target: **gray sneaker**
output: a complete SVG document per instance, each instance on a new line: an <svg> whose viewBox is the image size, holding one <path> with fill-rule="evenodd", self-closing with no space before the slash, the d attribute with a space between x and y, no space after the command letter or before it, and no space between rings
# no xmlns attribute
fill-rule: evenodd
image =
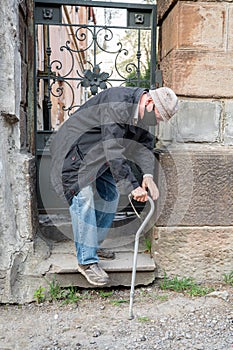
<svg viewBox="0 0 233 350"><path fill-rule="evenodd" d="M90 284L97 286L103 286L109 283L109 278L108 274L97 264L99 263L92 263L94 264L90 264L84 265L78 264L78 270L87 280Z"/></svg>

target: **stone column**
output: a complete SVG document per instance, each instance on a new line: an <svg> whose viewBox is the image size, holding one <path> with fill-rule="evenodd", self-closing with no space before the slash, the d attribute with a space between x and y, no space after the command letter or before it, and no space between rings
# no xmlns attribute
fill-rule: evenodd
<svg viewBox="0 0 233 350"><path fill-rule="evenodd" d="M27 40L26 26L24 31L21 24L22 33L19 29L19 18L25 20L26 13L30 9L23 8L23 1L21 1L21 8L19 12L19 1L13 0L1 1L0 24L0 69L1 73L0 78L0 196L0 291L0 302L21 302L25 300L29 286L23 282L24 268L24 264L27 259L29 254L33 254L33 241L36 228L34 207L35 209L34 190L35 172L34 157L27 151L27 147L26 135L26 121L29 117L27 114L27 100L26 96L27 92L27 60L25 56L22 63L22 55L27 53L24 46Z"/></svg>
<svg viewBox="0 0 233 350"><path fill-rule="evenodd" d="M233 29L232 25L233 15L233 4L228 1L186 1L158 0L158 18L160 27L159 42L159 62L163 73L164 85L171 87L179 97L179 111L170 124L159 126L158 135L160 148L165 150L160 156L159 183L161 190L161 197L158 206L158 217L157 226L154 232L154 243L155 259L159 267L159 276L163 275L164 270L170 275L192 276L201 281L211 280L222 281L222 275L233 270L232 260L233 252L233 100Z"/></svg>

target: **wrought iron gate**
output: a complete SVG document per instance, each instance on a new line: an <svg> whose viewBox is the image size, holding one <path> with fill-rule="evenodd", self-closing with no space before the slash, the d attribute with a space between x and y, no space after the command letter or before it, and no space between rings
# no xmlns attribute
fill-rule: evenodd
<svg viewBox="0 0 233 350"><path fill-rule="evenodd" d="M156 5L93 1L61 0L35 0L35 105L36 155L38 167L38 194L39 210L55 210L62 209L64 205L49 186L49 171L50 159L48 145L50 137L69 116L83 103L91 96L108 87L121 85L156 88Z"/></svg>

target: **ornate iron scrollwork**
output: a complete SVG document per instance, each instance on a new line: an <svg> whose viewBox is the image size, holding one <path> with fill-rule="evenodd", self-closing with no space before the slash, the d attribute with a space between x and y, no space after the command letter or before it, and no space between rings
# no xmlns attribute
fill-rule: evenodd
<svg viewBox="0 0 233 350"><path fill-rule="evenodd" d="M66 66L61 58L52 60L48 66L48 88L52 96L61 98L64 92L60 83L71 90L70 95L69 105L63 105L62 109L68 112L68 115L79 107L75 102L75 96L74 85L77 89L81 86L89 89L92 95L96 95L99 91L107 88L118 82L118 85L129 85L140 86L141 82L141 60L142 54L140 44L140 30L136 36L138 41L134 57L134 62L129 62L129 52L128 48L124 48L122 42L116 41L113 32L114 27L98 26L76 25L76 31L72 30L70 35L73 35L73 40L66 41L65 44L60 46L60 52L67 55L64 59ZM112 63L107 69L105 64L105 71L101 72L101 63L96 63L100 53L113 56ZM84 66L76 66L77 57L86 57L89 51L92 51L91 62L87 60ZM48 56L51 56L51 49L49 46L46 51ZM125 66L121 65L125 60ZM69 66L66 65L69 61ZM111 45L108 43L112 41Z"/></svg>

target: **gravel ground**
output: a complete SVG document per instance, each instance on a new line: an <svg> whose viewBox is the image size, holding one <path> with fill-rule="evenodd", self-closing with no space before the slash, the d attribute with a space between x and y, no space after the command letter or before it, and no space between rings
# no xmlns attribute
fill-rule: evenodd
<svg viewBox="0 0 233 350"><path fill-rule="evenodd" d="M64 305L62 302L58 302L38 304L34 303L25 305L0 305L0 350L91 350L95 349L104 350L125 349L166 350L170 349L177 350L233 350L233 288L225 286L216 287L214 295L203 297L190 297L181 293L160 290L158 286L154 285L147 288L136 288L133 307L135 317L132 321L128 319L129 307L129 289L118 289L112 290L112 294L108 295L102 291L82 291L82 299L76 303Z"/></svg>

